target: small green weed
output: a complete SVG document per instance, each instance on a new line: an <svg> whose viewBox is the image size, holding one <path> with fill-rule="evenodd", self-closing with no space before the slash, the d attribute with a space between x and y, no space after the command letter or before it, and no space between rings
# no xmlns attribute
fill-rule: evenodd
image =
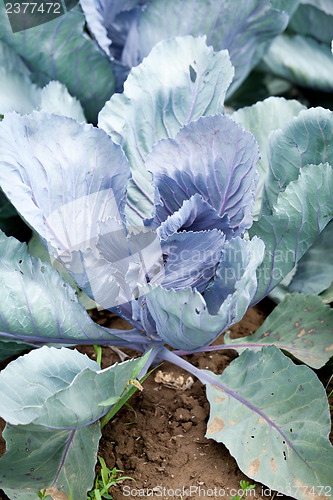
<svg viewBox="0 0 333 500"><path fill-rule="evenodd" d="M328 388L331 381L333 377L333 374L332 374L329 380L328 381L328 382L325 389L326 389L327 393L328 391ZM333 389L329 394L327 394L327 398L331 398L330 397L333 393ZM329 407L330 405L330 409L333 409L333 405L330 404Z"/></svg>
<svg viewBox="0 0 333 500"><path fill-rule="evenodd" d="M232 497L231 500L241 500L245 497L243 495L248 491L255 488L255 485L250 485L250 482L248 481L241 480L240 482L240 486L244 493L243 494L242 496L237 495Z"/></svg>
<svg viewBox="0 0 333 500"><path fill-rule="evenodd" d="M123 472L115 467L111 470L107 467L103 458L98 456L99 461L101 465L101 472L96 476L94 488L88 495L87 500L93 500L112 499L112 497L109 493L109 489L118 482L123 480L128 479L135 481L133 478L125 476L120 477L116 478L117 474Z"/></svg>
<svg viewBox="0 0 333 500"><path fill-rule="evenodd" d="M40 491L36 494L38 494L38 498L42 500L46 500L50 499L52 500L52 497L49 495L47 494L46 496L46 489L42 490L44 491Z"/></svg>

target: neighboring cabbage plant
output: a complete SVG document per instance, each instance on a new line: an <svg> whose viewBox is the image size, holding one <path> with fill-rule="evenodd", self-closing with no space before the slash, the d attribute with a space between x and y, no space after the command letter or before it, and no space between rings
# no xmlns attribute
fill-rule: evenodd
<svg viewBox="0 0 333 500"><path fill-rule="evenodd" d="M12 362L0 375L0 416L6 420L7 452L0 461L0 485L10 498L34 498L37 489L53 487L81 500L91 485L99 435L99 422L122 393L128 379L144 376L152 363L167 360L189 371L206 385L211 411L206 435L226 445L244 473L274 490L302 499L332 487L333 449L328 439L330 420L325 390L310 367L295 365L280 348L316 369L328 362L332 349L332 311L315 296L291 295L266 321L259 332L247 339L211 346L216 339L278 285L304 255L333 216L333 195L332 148L333 112L319 108L291 111L285 124L270 137L268 156L274 159L272 172L258 191L259 146L253 135L224 113L223 102L234 73L227 51L214 52L203 37L185 36L159 42L139 66L132 69L121 94L114 95L99 114L99 129L64 116L37 111L25 116L8 112L0 125L0 186L15 208L39 236L53 260L60 261L80 288L101 306L121 316L133 326L131 330L108 329L93 323L71 288L49 264L32 257L24 244L0 234L0 268L2 295L0 310L1 353L7 355L44 344L73 345L85 344L123 346L138 350L148 357L103 370L74 351L44 347ZM219 375L195 367L181 355L228 348L242 353ZM261 214L254 222L253 213L257 193L262 197Z"/></svg>

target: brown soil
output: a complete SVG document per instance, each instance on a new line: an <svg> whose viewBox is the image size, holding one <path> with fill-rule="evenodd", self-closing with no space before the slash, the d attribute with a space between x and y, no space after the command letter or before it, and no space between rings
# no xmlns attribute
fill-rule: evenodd
<svg viewBox="0 0 333 500"><path fill-rule="evenodd" d="M239 469L235 460L224 445L205 438L206 424L209 412L209 407L202 384L196 380L189 389L173 388L155 381L157 370L144 382L144 390L135 394L130 401L132 409L125 407L104 427L98 455L104 458L109 469L116 467L136 481L124 480L110 490L113 500L120 500L138 498L161 497L167 500L178 498L184 500L209 497L230 499L240 487L239 482L242 478L257 486L249 498L258 500L271 498L273 493L246 477ZM233 337L247 335L256 331L272 308L271 303L267 300L249 311L240 323L231 328ZM186 356L189 361L200 368L206 368L220 374L224 369L237 355L231 350ZM120 327L120 320L102 312L93 318L108 327ZM182 375L186 380L189 374L171 364L165 362L159 368L164 374ZM103 348L102 368L104 368L119 360L118 355L108 348ZM330 370L326 368L320 371L320 377L325 384L328 379ZM96 356L93 347L81 347L80 351L86 353L92 357ZM4 451L4 442L0 440L0 456Z"/></svg>

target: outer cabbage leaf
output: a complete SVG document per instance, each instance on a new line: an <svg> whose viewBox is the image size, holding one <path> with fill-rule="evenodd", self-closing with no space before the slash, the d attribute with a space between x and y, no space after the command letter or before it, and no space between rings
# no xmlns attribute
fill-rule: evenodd
<svg viewBox="0 0 333 500"><path fill-rule="evenodd" d="M51 259L50 255L47 250L42 243L40 238L36 232L34 232L28 243L28 251L34 258L39 259L43 262L47 262L53 266L57 270L64 280L68 282L75 290L80 303L88 310L96 308L96 303L91 299L81 290L77 286L75 282L72 277L68 274L62 265L59 261L55 261Z"/></svg>
<svg viewBox="0 0 333 500"><path fill-rule="evenodd" d="M224 337L224 343L235 347L240 354L247 348L254 350L261 349L263 345L274 345L288 352L292 355L313 368L318 369L325 365L333 354L333 340L332 336L333 326L333 311L328 305L324 305L321 299L315 295L304 295L296 293L288 294L266 319L259 329L253 334L243 338L231 339L227 332Z"/></svg>
<svg viewBox="0 0 333 500"><path fill-rule="evenodd" d="M182 207L184 201L189 199L196 193L200 193L204 200L214 207L219 216L228 216L230 226L236 234L242 234L252 223L252 210L257 179L255 165L259 157L258 146L252 135L245 131L231 119L227 116L221 115L203 117L180 130L174 140L167 139L159 142L148 157L146 163L146 168L153 173L153 182L157 189L155 216L156 223L161 223Z"/></svg>
<svg viewBox="0 0 333 500"><path fill-rule="evenodd" d="M300 0L270 0L270 2L273 8L278 9L278 10L287 12L290 16L294 13L298 6L299 6Z"/></svg>
<svg viewBox="0 0 333 500"><path fill-rule="evenodd" d="M18 341L13 342L6 340L2 337L0 335L0 362L2 362L10 357L15 356L25 351L31 350L32 349L36 347L35 345Z"/></svg>
<svg viewBox="0 0 333 500"><path fill-rule="evenodd" d="M105 102L112 94L114 90L114 76L107 56L95 47L93 42L84 32L84 16L78 9L74 9L57 19L19 33L13 33L5 11L5 5L0 3L0 39L12 47L18 55L22 57L32 71L43 74L49 80L58 80L66 85L70 93L78 98L84 107L85 113L89 121L96 121L97 114Z"/></svg>
<svg viewBox="0 0 333 500"><path fill-rule="evenodd" d="M243 125L245 129L251 132L254 136L259 144L260 158L256 166L259 176L259 182L257 186L255 203L254 208L254 216L258 216L260 212L262 196L262 192L265 179L269 171L269 146L268 137L271 131L282 128L287 123L302 110L307 108L295 100L289 100L279 97L270 97L261 102L258 102L252 106L243 108L238 110L232 114L232 118L237 122Z"/></svg>
<svg viewBox="0 0 333 500"><path fill-rule="evenodd" d="M36 490L50 486L69 494L71 489L74 498L83 498L93 482L98 443L100 435L99 424L94 423L110 408L103 403L106 397L116 398L120 396L137 368L144 365L147 357L132 360L101 370L98 364L76 351L43 347L24 356L9 364L0 374L1 391L0 415L10 424L4 435L9 445L8 450L0 461L0 478L2 487L18 489L30 488L33 480Z"/></svg>
<svg viewBox="0 0 333 500"><path fill-rule="evenodd" d="M79 283L82 272L81 256L86 250L95 246L98 232L98 222L111 216L121 220L125 201L126 187L130 175L127 161L120 147L114 144L105 132L65 117L35 112L31 115L21 117L15 114L8 114L0 125L0 148L2 153L0 161L0 179L1 187L20 213L32 228L38 232L53 258L59 258L69 269L75 280Z"/></svg>
<svg viewBox="0 0 333 500"><path fill-rule="evenodd" d="M270 167L263 191L263 204L262 209L264 214L269 214L280 192L284 190L290 182L298 178L300 171L304 165L313 164L321 164L327 162L333 165L333 151L330 145L333 139L333 112L319 107L320 108L313 108L303 111L296 117L290 120L281 130L277 130L270 135L269 144L269 149Z"/></svg>
<svg viewBox="0 0 333 500"><path fill-rule="evenodd" d="M333 448L328 438L331 427L329 409L325 390L314 372L305 366L297 366L280 352L276 347L270 346L257 353L246 351L226 368L222 375L209 374L220 385L207 384L207 396L211 406L211 412L205 436L224 443L235 458L241 470L248 476L266 485L270 488L302 500L308 499L310 494L320 498L324 487L332 488L333 468Z"/></svg>
<svg viewBox="0 0 333 500"><path fill-rule="evenodd" d="M111 135L113 141L121 145L129 161L134 180L128 191L129 219L135 224L143 218L151 216L154 194L149 175L144 165L145 159L151 151L154 144L163 138L175 136L182 126L202 116L214 114L222 110L225 94L233 76L233 69L226 51L215 53L212 48L206 46L204 37L197 38L186 37L168 40L158 44L138 68L133 68L124 86L124 94L114 95L99 114L99 126Z"/></svg>
<svg viewBox="0 0 333 500"><path fill-rule="evenodd" d="M0 41L0 113L3 115L8 112L15 111L24 114L32 112L35 109L43 109L51 113L60 114L74 118L81 122L86 120L85 119L81 105L77 99L72 97L68 92L65 86L56 81L50 82L43 90L34 84L31 79L32 75L21 59L10 46Z"/></svg>
<svg viewBox="0 0 333 500"><path fill-rule="evenodd" d="M332 150L330 146L333 136L333 115L331 111L319 108L303 111L281 129L271 134L269 144L270 169L265 184L263 194L263 213L269 214L279 192L284 190L288 183L297 178L302 167L307 164L325 162L333 163ZM328 244L324 241L329 241L330 237L326 228L318 241L314 242L314 247L309 249L299 263L300 270L296 272L294 284L289 290L307 293L319 293L329 287L333 278L329 268L326 264L325 249ZM323 281L319 280L318 266L325 265L321 274ZM279 291L283 296L289 289L285 287ZM286 285L290 285L290 278ZM306 282L302 277L303 273ZM276 291L273 292L276 297Z"/></svg>
<svg viewBox="0 0 333 500"><path fill-rule="evenodd" d="M333 264L332 257L330 258L333 245L333 221L328 225L298 263L295 275L293 277L289 286L289 291L299 291L303 293L309 293L320 294L331 286L333 282Z"/></svg>
<svg viewBox="0 0 333 500"><path fill-rule="evenodd" d="M310 37L299 35L292 36L288 35L281 35L275 39L264 56L260 66L263 71L271 73L281 78L285 78L291 82L304 87L308 87L331 93L333 89L333 60L329 44L323 44Z"/></svg>
<svg viewBox="0 0 333 500"><path fill-rule="evenodd" d="M11 47L0 41L0 112L3 116L6 113L14 110L23 114L29 113L39 105L40 101L40 94L41 90L34 84L30 81L30 73L27 67L25 66L20 58Z"/></svg>
<svg viewBox="0 0 333 500"><path fill-rule="evenodd" d="M92 488L95 472L94 470L97 458L98 446L101 435L99 422L74 431L66 430L51 430L32 424L25 426L15 426L7 425L2 435L7 442L7 451L0 461L0 485L10 499L36 500L38 492L52 485L51 491L73 492L76 498L85 499L87 490ZM60 463L64 457L64 464Z"/></svg>
<svg viewBox="0 0 333 500"><path fill-rule="evenodd" d="M117 341L115 337L92 321L81 304L79 303L75 292L48 263L44 263L28 254L26 245L19 242L13 238L8 238L1 232L0 237L0 264L1 286L3 298L0 305L0 338L15 340L19 339L28 342L86 343L88 340L90 344L111 341Z"/></svg>
<svg viewBox="0 0 333 500"><path fill-rule="evenodd" d="M130 66L138 64L151 50L161 40L180 35L207 36L208 44L213 46L215 50L227 49L229 53L236 72L231 91L235 90L260 60L266 48L266 43L284 31L288 22L288 14L272 9L269 2L265 0L238 0L236 10L233 3L222 0L215 1L205 0L175 0L168 2L161 0L153 0L142 13L137 24L133 26L128 38L124 52L123 61Z"/></svg>
<svg viewBox="0 0 333 500"><path fill-rule="evenodd" d="M239 238L235 238L227 242L221 257L221 262L217 271L210 298L206 300L197 290L188 289L175 291L171 289L167 290L160 285L156 286L148 285L145 290L147 304L151 314L156 323L157 331L161 338L172 347L192 351L210 344L227 328L241 319L245 313L256 291L257 280L256 271L262 260L264 252L264 244L256 238L249 242ZM228 275L228 285L222 304L216 304L221 297L220 290L223 286L225 277L224 271L234 261L235 270ZM238 263L241 263L241 269Z"/></svg>
<svg viewBox="0 0 333 500"><path fill-rule="evenodd" d="M331 1L329 0L301 0L301 4L311 5L316 7L324 12L329 15L333 15L333 5Z"/></svg>
<svg viewBox="0 0 333 500"><path fill-rule="evenodd" d="M58 114L73 118L79 122L84 122L86 121L81 104L76 98L71 96L65 86L59 82L55 81L52 81L42 89L41 94L40 109L50 113Z"/></svg>
<svg viewBox="0 0 333 500"><path fill-rule="evenodd" d="M253 224L249 231L251 237L258 235L265 243L265 256L263 262L258 270L258 290L252 303L255 304L268 294L287 275L316 239L321 232L333 217L333 195L332 191L333 179L333 172L331 166L327 164L308 165L300 169L300 173L298 179L289 183L285 191L280 194L271 215L263 216Z"/></svg>
<svg viewBox="0 0 333 500"><path fill-rule="evenodd" d="M290 21L289 26L293 30L298 33L315 37L318 40L322 42L330 43L333 38L333 10L332 6L330 7L331 15L326 11L329 9L321 9L317 2L316 5L312 5L307 2L301 2L301 4L296 11Z"/></svg>

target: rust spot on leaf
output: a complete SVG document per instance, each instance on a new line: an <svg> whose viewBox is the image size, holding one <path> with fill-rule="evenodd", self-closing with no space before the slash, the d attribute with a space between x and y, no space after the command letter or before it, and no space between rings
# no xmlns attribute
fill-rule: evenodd
<svg viewBox="0 0 333 500"><path fill-rule="evenodd" d="M214 400L214 402L222 402L227 398L219 397L215 397Z"/></svg>
<svg viewBox="0 0 333 500"><path fill-rule="evenodd" d="M261 424L265 422L265 419L262 417L260 417L259 420L259 424Z"/></svg>
<svg viewBox="0 0 333 500"><path fill-rule="evenodd" d="M231 427L232 426L236 425L237 422L233 420L231 421L230 422Z"/></svg>
<svg viewBox="0 0 333 500"><path fill-rule="evenodd" d="M299 338L300 338L307 333L306 332L306 331L303 327L297 336Z"/></svg>
<svg viewBox="0 0 333 500"><path fill-rule="evenodd" d="M276 466L275 462L274 457L271 457L270 464L271 468L274 473L276 472Z"/></svg>
<svg viewBox="0 0 333 500"><path fill-rule="evenodd" d="M225 426L225 421L218 417L214 417L214 418L207 428L207 433L210 434L215 434L221 431L222 431Z"/></svg>
<svg viewBox="0 0 333 500"><path fill-rule="evenodd" d="M329 346L325 347L325 351L329 351L333 350L333 344L332 344Z"/></svg>
<svg viewBox="0 0 333 500"><path fill-rule="evenodd" d="M260 460L261 459L257 458L251 462L249 466L249 468L248 475L251 476L257 474L259 470L260 464Z"/></svg>
<svg viewBox="0 0 333 500"><path fill-rule="evenodd" d="M213 387L217 390L224 393L225 391L219 387L215 385L212 385L212 387Z"/></svg>
<svg viewBox="0 0 333 500"><path fill-rule="evenodd" d="M69 497L68 495L64 493L59 491L57 488L53 487L48 487L50 488L46 489L46 495L51 495L53 499L54 500L65 500L69 499Z"/></svg>
<svg viewBox="0 0 333 500"><path fill-rule="evenodd" d="M295 322L295 326L297 329L300 325L301 321L297 322Z"/></svg>

